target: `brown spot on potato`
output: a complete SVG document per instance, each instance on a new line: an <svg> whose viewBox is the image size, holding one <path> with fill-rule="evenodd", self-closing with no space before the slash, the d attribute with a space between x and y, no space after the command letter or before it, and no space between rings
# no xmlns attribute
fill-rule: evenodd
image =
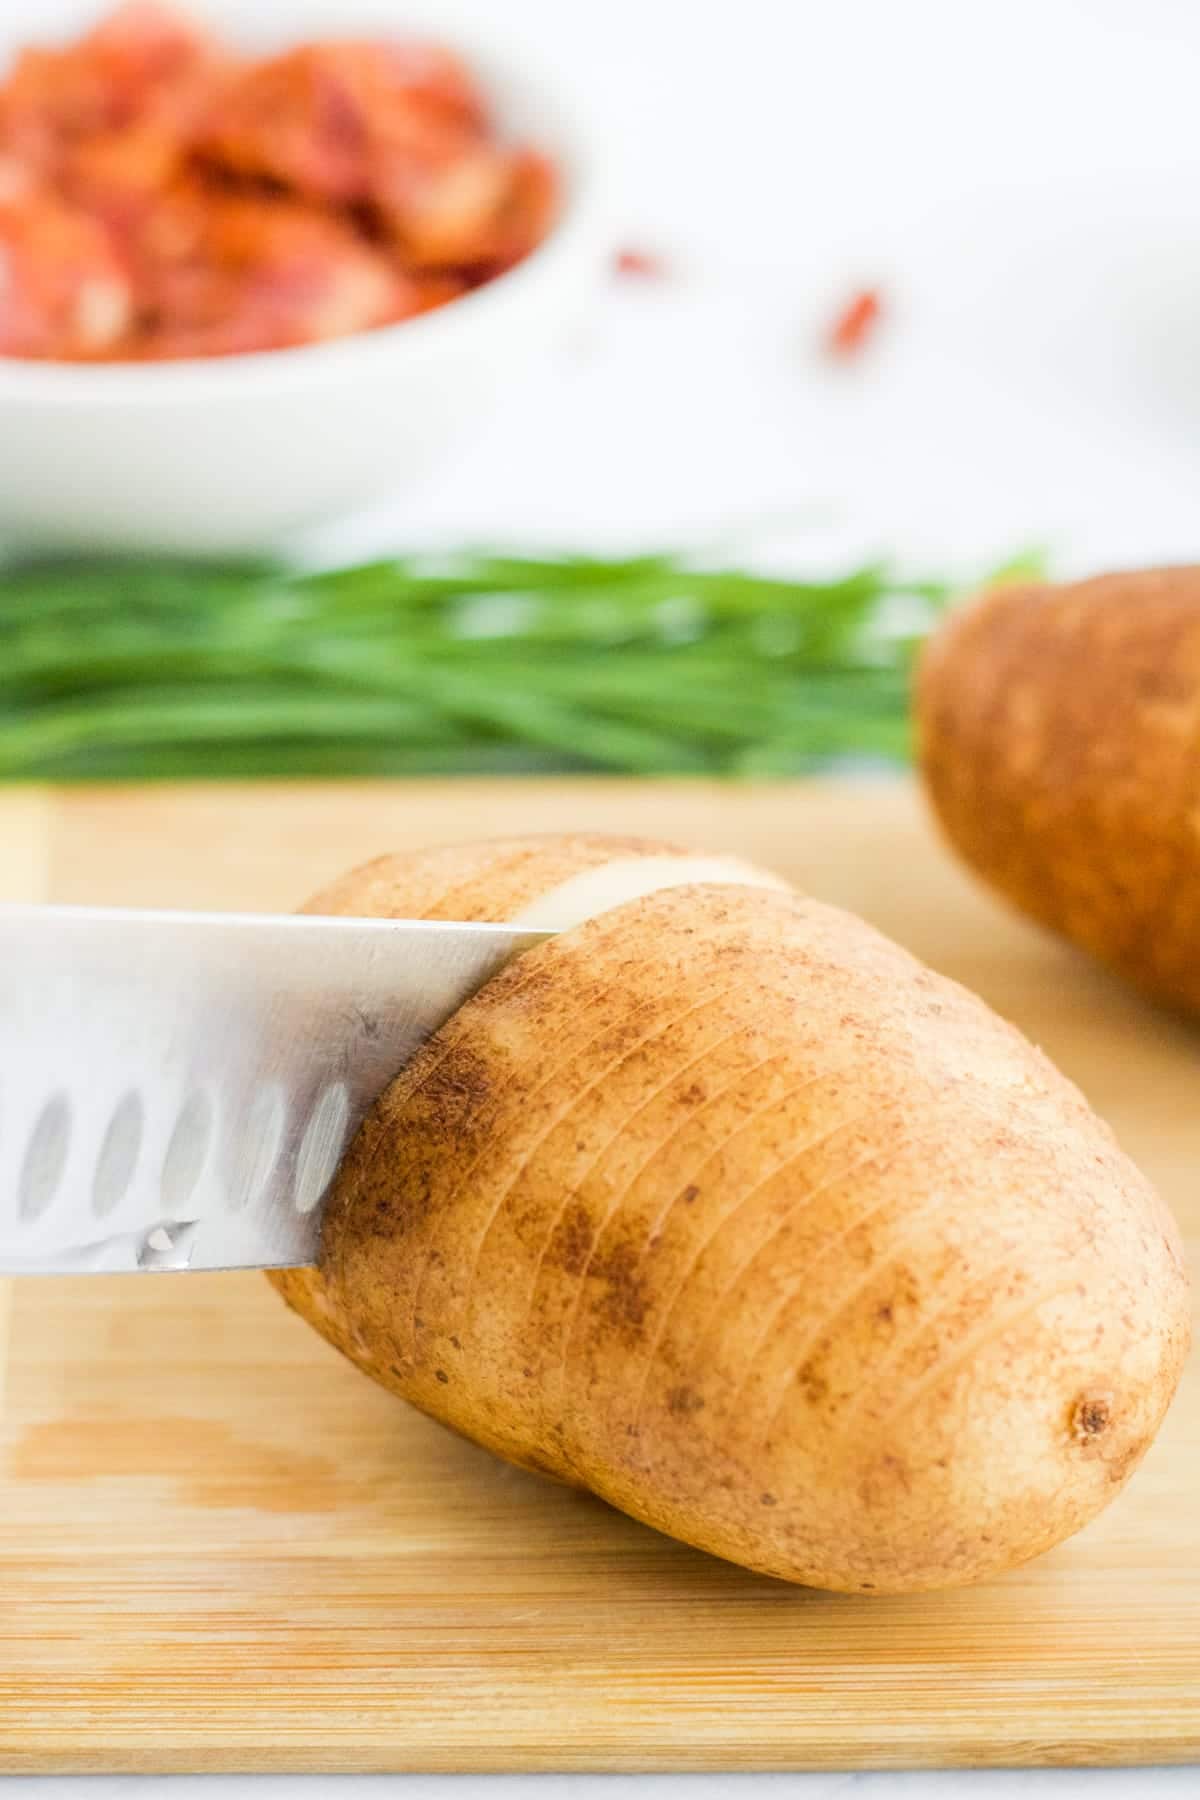
<svg viewBox="0 0 1200 1800"><path fill-rule="evenodd" d="M591 1216L582 1201L574 1199L566 1207L553 1233L546 1257L547 1263L572 1276L579 1276L586 1266L594 1244L595 1232Z"/></svg>
<svg viewBox="0 0 1200 1800"><path fill-rule="evenodd" d="M592 1275L607 1286L600 1307L601 1315L624 1335L635 1339L640 1336L650 1303L650 1293L645 1279L638 1269L639 1255L634 1243L620 1242L592 1263Z"/></svg>
<svg viewBox="0 0 1200 1800"><path fill-rule="evenodd" d="M891 1300L885 1303L887 1311L892 1312L897 1309L914 1309L919 1305L921 1297L921 1287L914 1272L910 1269L902 1266L896 1270L892 1288Z"/></svg>
<svg viewBox="0 0 1200 1800"><path fill-rule="evenodd" d="M683 1189L681 1197L683 1203L690 1205L699 1197L700 1189L696 1184L689 1184Z"/></svg>
<svg viewBox="0 0 1200 1800"><path fill-rule="evenodd" d="M470 1129L493 1092L492 1074L487 1057L456 1042L448 1054L444 1054L425 1071L420 1090L422 1110L436 1118L440 1129L459 1138Z"/></svg>
<svg viewBox="0 0 1200 1800"><path fill-rule="evenodd" d="M912 1472L904 1458L893 1452L883 1452L871 1465L859 1486L862 1503L869 1509L886 1511L905 1504L913 1486Z"/></svg>
<svg viewBox="0 0 1200 1800"><path fill-rule="evenodd" d="M704 1409L705 1402L702 1396L686 1385L681 1385L669 1389L666 1396L667 1410L675 1415L687 1415Z"/></svg>
<svg viewBox="0 0 1200 1800"><path fill-rule="evenodd" d="M1080 1395L1073 1404L1071 1415L1071 1430L1076 1442L1085 1446L1094 1443L1109 1427L1113 1412L1113 1396L1107 1390Z"/></svg>
<svg viewBox="0 0 1200 1800"><path fill-rule="evenodd" d="M828 1397L829 1383L815 1359L809 1359L797 1369L795 1379L805 1401L814 1406L821 1404Z"/></svg>

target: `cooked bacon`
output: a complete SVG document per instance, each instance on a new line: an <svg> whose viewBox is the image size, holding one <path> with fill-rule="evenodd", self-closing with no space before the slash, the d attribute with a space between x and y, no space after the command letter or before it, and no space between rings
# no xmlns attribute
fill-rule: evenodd
<svg viewBox="0 0 1200 1800"><path fill-rule="evenodd" d="M139 296L146 313L146 351L153 356L213 354L296 345L338 337L407 317L422 309L422 295L382 252L365 243L341 220L289 201L231 194L216 199L197 182L179 188L150 215L138 244Z"/></svg>
<svg viewBox="0 0 1200 1800"><path fill-rule="evenodd" d="M882 299L878 289L866 288L855 291L842 305L828 327L825 336L825 348L830 356L841 359L853 358L864 350L879 324L883 310Z"/></svg>
<svg viewBox="0 0 1200 1800"><path fill-rule="evenodd" d="M229 66L211 39L185 16L150 0L130 0L76 43L60 49L33 47L20 52L0 96L0 139L9 151L47 171L57 170L76 144L92 135L116 132L149 119L191 130L197 107L210 102L215 87Z"/></svg>
<svg viewBox="0 0 1200 1800"><path fill-rule="evenodd" d="M668 262L659 253L634 245L620 247L613 255L613 269L616 274L649 280L660 280L666 278L670 272Z"/></svg>
<svg viewBox="0 0 1200 1800"><path fill-rule="evenodd" d="M129 273L116 255L103 226L49 194L33 188L0 202L0 355L77 360L111 354L125 338L133 321L134 299Z"/></svg>
<svg viewBox="0 0 1200 1800"><path fill-rule="evenodd" d="M486 122L480 99L462 65L449 52L430 46L347 41L304 45L246 69L216 103L199 132L196 146L203 156L232 173L273 179L305 197L328 202L366 202L373 199L380 156L401 155L416 168L446 166L483 135Z"/></svg>
<svg viewBox="0 0 1200 1800"><path fill-rule="evenodd" d="M130 0L70 46L23 50L0 91L0 245L0 353L16 355L154 357L230 353L311 342L401 320L440 305L508 268L531 251L551 227L557 203L555 168L537 152L498 141L475 83L457 56L437 45L346 40L306 44L269 59L242 63L184 15L157 0Z"/></svg>

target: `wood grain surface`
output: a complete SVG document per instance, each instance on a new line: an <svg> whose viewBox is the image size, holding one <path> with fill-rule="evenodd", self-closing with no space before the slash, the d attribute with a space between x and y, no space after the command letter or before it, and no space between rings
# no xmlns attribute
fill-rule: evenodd
<svg viewBox="0 0 1200 1800"><path fill-rule="evenodd" d="M49 797L35 790L9 794L0 808L0 902L37 901L45 897L48 885L48 862L51 808ZM6 1385L13 1284L0 1276L0 1419L2 1423Z"/></svg>
<svg viewBox="0 0 1200 1800"><path fill-rule="evenodd" d="M768 1769L1200 1761L1200 1385L1194 1363L1160 1440L1126 1494L1085 1533L1039 1562L974 1591L871 1601L804 1591L749 1575L672 1543L589 1499L504 1467L371 1387L287 1313L257 1275L25 1282L16 1295L0 1455L0 1771ZM596 828L672 837L765 860L820 896L855 908L1016 1020L1076 1078L1176 1206L1200 1262L1200 1032L1154 1012L1074 955L1001 910L951 864L906 785L772 787L563 782L204 788L0 796L0 898L285 909L343 867L385 849L517 829Z"/></svg>

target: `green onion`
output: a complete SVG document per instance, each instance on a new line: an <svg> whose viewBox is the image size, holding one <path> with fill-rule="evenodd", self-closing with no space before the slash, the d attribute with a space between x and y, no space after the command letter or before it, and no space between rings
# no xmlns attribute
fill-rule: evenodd
<svg viewBox="0 0 1200 1800"><path fill-rule="evenodd" d="M693 567L682 556L540 557L483 552L447 557L411 557L310 574L254 563L217 566L176 561L48 562L0 570L0 779L72 780L593 770L642 774L787 775L850 759L896 762L907 757L909 674L923 635L951 596L947 583L904 578L876 563L826 581L792 580L734 569ZM1011 574L1035 572L1034 559L1011 563Z"/></svg>

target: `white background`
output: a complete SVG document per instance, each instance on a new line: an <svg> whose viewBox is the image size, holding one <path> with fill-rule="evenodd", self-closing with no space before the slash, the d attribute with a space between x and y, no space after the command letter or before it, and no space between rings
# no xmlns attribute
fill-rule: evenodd
<svg viewBox="0 0 1200 1800"><path fill-rule="evenodd" d="M1194 0L738 0L447 0L446 14L504 27L574 88L605 130L620 198L617 236L670 257L676 276L660 284L612 281L554 367L438 485L324 540L339 551L468 535L577 543L731 541L748 549L824 565L865 549L968 572L1033 541L1047 544L1063 568L1200 555L1200 12ZM699 1778L251 1782L255 1794L340 1800L544 1796L546 1800L708 1800L720 1793L736 1800L951 1800L1180 1800L1200 1793L1200 1770L1132 1773ZM873 351L851 369L831 370L814 350L820 323L841 295L864 279L884 287L889 315ZM196 1782L99 1780L88 1784L10 1780L4 1800L49 1800L58 1792L197 1800ZM287 0L242 0L246 16L287 22ZM231 1778L215 1785L226 1800L245 1788Z"/></svg>
<svg viewBox="0 0 1200 1800"><path fill-rule="evenodd" d="M506 0L505 24L578 91L610 143L622 238L672 257L677 277L667 284L613 283L551 382L528 394L436 488L377 519L372 540L499 533L557 540L704 540L769 520L788 552L820 564L861 547L971 569L1026 542L1046 542L1064 568L1196 555L1200 537L1200 123L1200 10L1184 0L746 0L733 8L697 0ZM851 369L830 369L814 348L831 309L862 280L881 283L889 315L872 353ZM458 0L451 12L496 19L488 0Z"/></svg>

